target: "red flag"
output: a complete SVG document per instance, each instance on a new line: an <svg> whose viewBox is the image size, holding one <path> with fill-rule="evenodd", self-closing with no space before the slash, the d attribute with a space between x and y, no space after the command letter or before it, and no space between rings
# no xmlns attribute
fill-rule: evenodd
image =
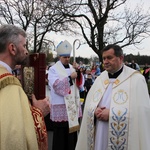
<svg viewBox="0 0 150 150"><path fill-rule="evenodd" d="M145 70L145 74L149 72L150 70L150 68L149 68Z"/></svg>

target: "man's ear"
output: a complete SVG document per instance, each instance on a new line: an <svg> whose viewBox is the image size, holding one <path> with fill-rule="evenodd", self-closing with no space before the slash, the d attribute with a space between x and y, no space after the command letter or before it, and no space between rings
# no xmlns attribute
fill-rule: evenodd
<svg viewBox="0 0 150 150"><path fill-rule="evenodd" d="M16 55L16 46L12 43L11 42L8 46L9 51L12 55Z"/></svg>

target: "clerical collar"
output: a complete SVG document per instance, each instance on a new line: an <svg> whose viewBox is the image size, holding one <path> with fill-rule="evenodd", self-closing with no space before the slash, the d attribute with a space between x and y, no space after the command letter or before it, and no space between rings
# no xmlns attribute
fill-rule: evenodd
<svg viewBox="0 0 150 150"><path fill-rule="evenodd" d="M12 72L12 70L9 65L2 61L0 61L0 65L1 65L7 69L11 74Z"/></svg>
<svg viewBox="0 0 150 150"><path fill-rule="evenodd" d="M64 64L62 65L66 68L70 68L69 65L70 64L64 65Z"/></svg>
<svg viewBox="0 0 150 150"><path fill-rule="evenodd" d="M117 78L119 76L123 69L123 67L122 65L121 69L114 73L115 74L108 73L109 78Z"/></svg>

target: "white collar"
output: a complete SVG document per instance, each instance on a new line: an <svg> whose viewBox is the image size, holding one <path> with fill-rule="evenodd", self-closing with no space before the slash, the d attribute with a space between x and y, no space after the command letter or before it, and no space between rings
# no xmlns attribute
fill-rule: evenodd
<svg viewBox="0 0 150 150"><path fill-rule="evenodd" d="M0 65L1 65L7 69L11 74L12 72L12 70L9 65L2 61L0 61Z"/></svg>

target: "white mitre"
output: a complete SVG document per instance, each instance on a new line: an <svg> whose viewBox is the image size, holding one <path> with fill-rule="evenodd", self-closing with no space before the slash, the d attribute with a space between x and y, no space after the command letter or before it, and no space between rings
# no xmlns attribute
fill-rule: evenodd
<svg viewBox="0 0 150 150"><path fill-rule="evenodd" d="M72 47L70 43L66 40L65 41L61 41L58 45L56 49L57 55L60 56L70 56L72 49Z"/></svg>

